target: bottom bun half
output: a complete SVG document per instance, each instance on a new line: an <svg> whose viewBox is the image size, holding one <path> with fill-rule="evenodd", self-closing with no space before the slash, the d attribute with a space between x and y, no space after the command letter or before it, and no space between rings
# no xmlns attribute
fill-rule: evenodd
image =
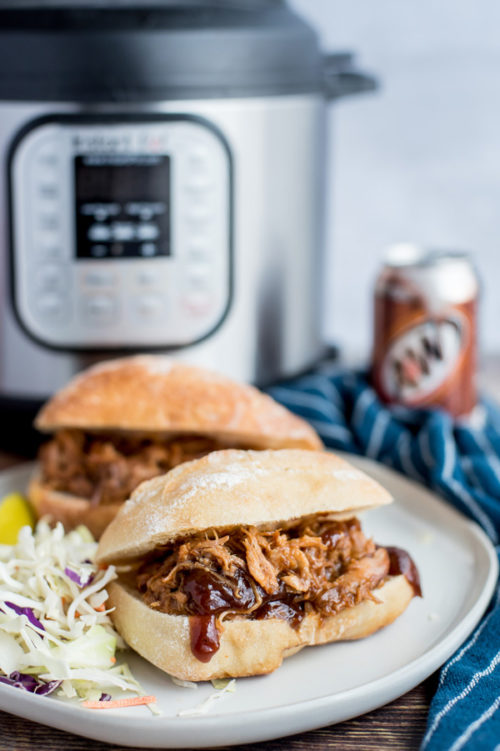
<svg viewBox="0 0 500 751"><path fill-rule="evenodd" d="M105 529L115 517L122 505L122 504L93 505L88 499L57 491L46 487L36 475L31 481L28 490L28 498L38 518L46 517L53 522L61 522L67 532L81 525L85 525L96 539L100 538Z"/></svg>
<svg viewBox="0 0 500 751"><path fill-rule="evenodd" d="M220 637L220 647L208 663L199 662L191 652L189 617L165 614L151 609L141 600L140 595L123 583L115 581L109 585L110 606L115 608L112 616L117 629L129 645L148 661L176 678L193 681L200 681L222 678L251 676L270 673L281 665L284 658L307 646L343 640L352 640L366 637L392 622L406 609L414 594L413 589L404 576L389 577L384 584L373 592L379 602L368 600L321 620L315 615L309 615L303 620L299 629L294 629L283 619L252 620L241 617L223 622Z"/></svg>

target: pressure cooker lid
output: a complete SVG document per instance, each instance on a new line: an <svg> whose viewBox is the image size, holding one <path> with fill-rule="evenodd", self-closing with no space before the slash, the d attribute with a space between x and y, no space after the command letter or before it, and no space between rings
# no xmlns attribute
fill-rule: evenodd
<svg viewBox="0 0 500 751"><path fill-rule="evenodd" d="M100 0L0 0L0 100L153 101L177 98L248 96L320 91L324 83L323 60L316 33L281 0ZM345 64L345 56L339 56L339 65Z"/></svg>

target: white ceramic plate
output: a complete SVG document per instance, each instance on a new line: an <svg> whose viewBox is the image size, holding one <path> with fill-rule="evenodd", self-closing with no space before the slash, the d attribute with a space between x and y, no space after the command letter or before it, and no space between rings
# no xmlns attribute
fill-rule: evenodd
<svg viewBox="0 0 500 751"><path fill-rule="evenodd" d="M348 458L385 485L397 500L393 505L365 514L363 526L379 544L396 545L409 551L420 569L424 598L413 600L405 613L392 625L365 640L307 648L285 661L282 667L269 676L236 680L236 693L223 695L204 716L178 717L178 711L196 706L214 690L209 683L193 690L175 686L167 676L134 654L127 654L126 659L147 693L156 695L163 716L153 717L145 706L122 710L93 711L54 697L40 697L0 684L0 708L4 710L48 725L102 741L145 748L199 748L267 740L343 721L374 709L398 697L418 684L440 666L464 641L481 617L491 596L497 576L497 560L493 548L482 531L428 491L386 468L365 459ZM25 486L29 468L22 467L0 473L0 495Z"/></svg>

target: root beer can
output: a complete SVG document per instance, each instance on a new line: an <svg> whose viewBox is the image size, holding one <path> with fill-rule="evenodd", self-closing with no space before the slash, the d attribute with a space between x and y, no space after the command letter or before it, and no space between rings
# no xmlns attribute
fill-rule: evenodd
<svg viewBox="0 0 500 751"><path fill-rule="evenodd" d="M477 275L467 255L455 252L425 251L414 246L402 245L390 249L386 262L377 280L375 292L373 369L373 383L384 402L414 407L440 407L455 417L470 416L477 403L477 309L479 286Z"/></svg>

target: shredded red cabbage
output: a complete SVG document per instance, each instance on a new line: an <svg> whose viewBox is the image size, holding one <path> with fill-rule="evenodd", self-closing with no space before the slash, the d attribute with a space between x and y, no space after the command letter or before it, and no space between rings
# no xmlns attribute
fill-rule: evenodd
<svg viewBox="0 0 500 751"><path fill-rule="evenodd" d="M43 695L47 695L51 693L61 685L62 681L58 680L54 680L49 682L42 681L31 675L14 671L8 677L0 676L0 682L9 685L22 689L28 692Z"/></svg>
<svg viewBox="0 0 500 751"><path fill-rule="evenodd" d="M99 700L102 701L110 701L111 699L112 698L110 694L106 693L102 693Z"/></svg>
<svg viewBox="0 0 500 751"><path fill-rule="evenodd" d="M92 581L94 577L92 574L85 580L87 581L82 581L81 577L77 573L70 569L66 567L65 569L65 573L68 577L70 579L81 587L89 585Z"/></svg>
<svg viewBox="0 0 500 751"><path fill-rule="evenodd" d="M31 623L31 624L40 629L45 631L45 629L41 622L36 618L32 609L28 607L20 607L10 602L6 601L4 604L14 611L17 615L25 615Z"/></svg>

